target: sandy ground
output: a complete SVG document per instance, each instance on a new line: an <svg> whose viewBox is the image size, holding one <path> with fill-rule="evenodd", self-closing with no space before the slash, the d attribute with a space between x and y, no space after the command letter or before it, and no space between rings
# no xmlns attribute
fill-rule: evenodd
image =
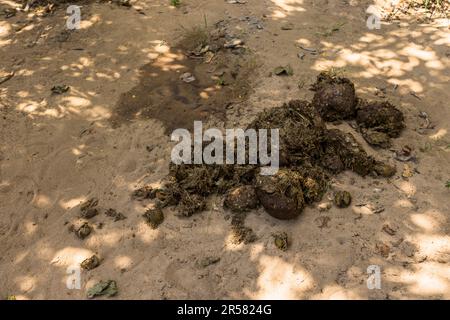
<svg viewBox="0 0 450 320"><path fill-rule="evenodd" d="M366 10L373 1L301 0L248 0L246 4L231 4L221 0L207 1L187 0L177 9L169 6L166 0L133 0L131 9L107 3L83 4L81 28L65 38L65 6L46 17L20 12L13 17L0 19L0 70L15 75L0 86L0 298L13 295L18 299L84 299L88 288L101 279L116 279L119 289L118 299L263 299L377 299L450 298L450 191L444 184L450 177L450 33L445 21L437 19L422 21L414 18L382 23L380 31L366 28ZM295 221L278 221L260 209L250 213L246 221L259 237L254 244L231 244L229 214L222 209L220 197L213 199L205 212L183 219L165 209L166 221L155 231L145 224L142 215L153 203L133 201L129 196L133 190L146 184L157 186L167 173L172 145L162 115L123 122L116 126L111 123L120 100L133 90L143 91L141 68L156 61L161 73L183 69L183 62L174 48L186 28L203 24L205 15L210 24L226 19L229 29L244 37L259 63L250 77L253 90L246 101L228 106L225 119L217 122L226 127L242 127L260 110L278 106L291 99L313 97L308 88L320 71L333 67L341 68L354 83L360 97L379 100L388 99L405 113L407 127L391 148L396 151L407 145L414 149L418 161L406 163L416 170L410 178L402 177L404 163L393 159L392 150L374 150L355 134L370 154L396 165L399 173L391 180L366 178L347 172L336 177L324 201L336 190L347 189L353 194L353 205L346 209L333 208L324 212L309 206ZM79 218L79 203L96 196L102 209L114 208L128 217L116 222L102 213L92 219L94 233L83 241L67 230L68 226ZM81 290L67 289L67 268L78 264L96 252L103 260L97 269L81 272ZM381 267L381 289L369 290L366 283L370 264ZM271 234L277 231L286 231L292 242L285 253L274 246ZM292 77L268 76L275 66L289 64L295 69ZM429 115L434 128L420 131L422 110ZM70 85L70 92L53 96L49 88L59 84ZM206 267L199 266L198 261L206 257L219 257L221 261ZM14 1L0 0L1 9L19 6ZM317 56L301 49L299 45L321 51ZM293 25L293 30L280 30L287 21ZM338 126L347 132L353 130L346 122ZM180 119L184 114L170 109Z"/></svg>

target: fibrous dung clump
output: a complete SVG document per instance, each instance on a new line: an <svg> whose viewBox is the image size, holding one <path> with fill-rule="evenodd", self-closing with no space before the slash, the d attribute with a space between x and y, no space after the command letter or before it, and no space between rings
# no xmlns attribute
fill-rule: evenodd
<svg viewBox="0 0 450 320"><path fill-rule="evenodd" d="M234 165L228 164L218 165L192 164L170 165L169 175L165 184L156 197L160 207L176 205L181 215L188 216L205 209L207 197L212 194L225 194L224 206L234 212L243 213L260 205L272 216L279 219L292 219L300 215L304 207L320 200L327 189L331 175L350 169L363 177L370 174L386 177L390 177L395 174L395 168L368 155L352 134L336 129L327 129L325 121L356 118L360 129L376 131L380 145L384 134L390 138L398 135L403 127L403 116L399 110L387 103L371 104L357 108L357 100L353 84L350 80L321 73L314 87L316 94L312 103L301 100L293 100L277 108L262 112L248 125L247 129L268 129L279 129L279 169L274 175L263 175L259 164ZM251 242L257 237L243 222L246 214L234 214L232 221L232 230L237 242ZM343 197L344 205L348 197ZM269 151L271 145L268 141Z"/></svg>
<svg viewBox="0 0 450 320"><path fill-rule="evenodd" d="M333 76L323 71L317 78L316 83L311 87L315 92L312 102L312 104L317 110L324 120L328 121L332 121L346 119L353 117L355 115L357 102L354 85L349 79Z"/></svg>
<svg viewBox="0 0 450 320"><path fill-rule="evenodd" d="M262 112L248 127L255 129L279 129L280 151L280 165L298 165L311 164L321 157L321 145L324 140L326 129L325 124L316 109L312 107L309 102L301 100L294 100L285 104L281 107Z"/></svg>
<svg viewBox="0 0 450 320"><path fill-rule="evenodd" d="M270 176L265 176L259 175L256 180L256 189L259 200L266 211L273 217L284 220L288 219L292 219L298 216L301 212L305 205L305 201L302 186L302 176L297 172L282 168L277 174Z"/></svg>
<svg viewBox="0 0 450 320"><path fill-rule="evenodd" d="M383 148L387 148L391 145L390 138L394 138L398 137L405 126L403 113L391 104L388 102L367 102L363 101L357 112L356 119L364 138L369 144Z"/></svg>

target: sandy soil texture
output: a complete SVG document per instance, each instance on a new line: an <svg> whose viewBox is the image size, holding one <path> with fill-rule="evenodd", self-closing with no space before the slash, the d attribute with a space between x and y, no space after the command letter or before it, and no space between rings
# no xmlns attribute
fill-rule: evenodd
<svg viewBox="0 0 450 320"><path fill-rule="evenodd" d="M21 4L12 0L0 1L0 298L35 299L85 299L87 290L100 280L116 280L119 293L111 299L407 299L450 298L450 47L449 12L431 17L426 13L396 15L396 11L383 1L355 0L248 0L243 4L221 1L182 0L178 9L165 0L131 0L131 7L115 2L80 1L82 18L80 30L66 30L66 2L51 10L20 11ZM244 223L255 232L256 242L236 244L231 240L231 220L220 196L209 198L206 211L180 219L173 208L164 208L165 221L153 230L141 216L155 204L153 200L138 201L130 195L141 186L159 187L169 171L170 153L174 143L169 140L172 129L191 126L196 118L220 128L245 128L261 110L277 107L292 99L313 99L310 87L323 70L333 70L353 80L358 97L380 101L388 100L404 113L406 127L388 150L370 147L348 121L328 125L354 134L369 154L397 167L397 174L391 179L364 177L348 171L334 177L321 202L306 208L296 220L282 221L271 217L261 208L251 211ZM224 28L230 35L243 40L246 51L214 56L208 62L186 57L186 34L203 26ZM71 229L82 222L79 205L93 198L98 199L98 214L88 220L93 229L89 236L80 240ZM81 289L67 289L68 270L95 254L100 258L100 264L92 270L81 270ZM372 4L384 10L380 29L368 30L366 11ZM381 267L381 289L370 290L367 286L368 266ZM352 205L342 209L332 204L333 194L342 189L352 194ZM285 252L276 247L272 234L285 232L290 244ZM198 80L189 88L179 79L184 72L192 73ZM275 67L291 65L293 75L275 76ZM235 86L222 86L227 74L237 74ZM69 86L67 92L52 93L53 86ZM110 209L123 214L127 219L115 219ZM398 155L402 151L411 150L412 156Z"/></svg>

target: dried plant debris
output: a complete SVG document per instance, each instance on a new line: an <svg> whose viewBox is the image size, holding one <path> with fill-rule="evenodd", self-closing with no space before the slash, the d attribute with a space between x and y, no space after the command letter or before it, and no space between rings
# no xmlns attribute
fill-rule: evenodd
<svg viewBox="0 0 450 320"><path fill-rule="evenodd" d="M115 223L116 221L125 220L127 218L126 216L114 209L111 208L105 211L105 215L106 215L114 219Z"/></svg>
<svg viewBox="0 0 450 320"><path fill-rule="evenodd" d="M404 162L412 161L416 161L416 157L413 151L413 150L414 149L407 145L404 146L400 149L402 150L396 150L394 154L394 158L399 161Z"/></svg>
<svg viewBox="0 0 450 320"><path fill-rule="evenodd" d="M97 207L99 200L96 198L91 198L80 206L80 214L82 218L89 219L97 215L98 215L99 212Z"/></svg>
<svg viewBox="0 0 450 320"><path fill-rule="evenodd" d="M245 221L246 215L243 213L238 213L233 215L232 219L231 224L232 237L231 242L235 244L239 244L241 243L248 244L253 242L257 239L256 235L253 230L245 225Z"/></svg>
<svg viewBox="0 0 450 320"><path fill-rule="evenodd" d="M16 9L14 8L5 8L0 11L0 15L2 15L7 19L12 17L16 15Z"/></svg>
<svg viewBox="0 0 450 320"><path fill-rule="evenodd" d="M118 289L116 281L112 280L102 280L89 289L88 288L87 294L87 298L91 299L97 296L101 296L112 297L118 294Z"/></svg>
<svg viewBox="0 0 450 320"><path fill-rule="evenodd" d="M11 79L14 75L15 74L14 71L9 72L1 71L0 72L0 84L1 84Z"/></svg>
<svg viewBox="0 0 450 320"><path fill-rule="evenodd" d="M335 193L334 201L335 205L340 208L347 208L351 203L352 199L351 194L347 191L339 191Z"/></svg>
<svg viewBox="0 0 450 320"><path fill-rule="evenodd" d="M89 258L85 259L80 265L82 269L87 270L91 270L99 266L100 264L100 260L97 255L94 255Z"/></svg>
<svg viewBox="0 0 450 320"><path fill-rule="evenodd" d="M325 153L323 157L323 166L333 173L338 173L347 169L351 170L362 176L365 176L373 171L376 161L370 155L369 157L362 147L350 133L345 133L337 129L332 129L327 131L325 146Z"/></svg>
<svg viewBox="0 0 450 320"><path fill-rule="evenodd" d="M156 207L155 208L149 209L146 212L143 216L148 225L153 229L156 229L164 220L164 216L163 212L160 208Z"/></svg>
<svg viewBox="0 0 450 320"><path fill-rule="evenodd" d="M316 108L325 121L333 121L351 118L355 115L356 111L357 101L354 85L349 79L336 76L326 72L319 73L319 75L315 84L313 84L312 89L315 93L311 104Z"/></svg>
<svg viewBox="0 0 450 320"><path fill-rule="evenodd" d="M286 232L279 232L272 234L272 235L274 239L274 243L277 248L283 251L287 251L289 244L288 240L288 236Z"/></svg>

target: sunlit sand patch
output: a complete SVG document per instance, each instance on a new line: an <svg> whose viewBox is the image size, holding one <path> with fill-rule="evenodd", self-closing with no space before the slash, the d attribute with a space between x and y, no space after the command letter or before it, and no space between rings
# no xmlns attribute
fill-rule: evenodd
<svg viewBox="0 0 450 320"><path fill-rule="evenodd" d="M420 249L422 253L430 257L444 255L450 257L450 236L444 235L435 235L419 234L412 238L420 245ZM447 264L450 263L450 259L447 262ZM448 270L450 273L450 268Z"/></svg>
<svg viewBox="0 0 450 320"><path fill-rule="evenodd" d="M46 208L50 208L52 205L51 199L47 196L42 194L37 194L33 202L33 205L38 208L44 209Z"/></svg>
<svg viewBox="0 0 450 320"><path fill-rule="evenodd" d="M28 221L24 222L25 233L27 236L31 236L32 235L36 232L38 228L37 224L32 221Z"/></svg>
<svg viewBox="0 0 450 320"><path fill-rule="evenodd" d="M3 22L0 22L0 38L4 38L8 36L10 36L9 35L11 31L11 25L5 21L1 21Z"/></svg>
<svg viewBox="0 0 450 320"><path fill-rule="evenodd" d="M28 293L32 292L35 288L37 282L35 278L30 276L18 276L20 277L16 277L15 280L16 284L20 290L24 293Z"/></svg>
<svg viewBox="0 0 450 320"><path fill-rule="evenodd" d="M410 182L408 181L403 181L398 183L397 182L396 187L399 189L406 195L409 197L413 196L416 192L416 186Z"/></svg>
<svg viewBox="0 0 450 320"><path fill-rule="evenodd" d="M93 247L97 247L101 245L104 246L108 246L112 247L118 245L122 240L126 238L128 232L117 231L119 230L117 229L110 231L106 233L99 234L95 232L86 240L85 241L87 245Z"/></svg>
<svg viewBox="0 0 450 320"><path fill-rule="evenodd" d="M86 20L87 19L82 19L80 22L80 29L87 29L93 26L102 20L99 14L94 14L90 19Z"/></svg>
<svg viewBox="0 0 450 320"><path fill-rule="evenodd" d="M114 262L115 266L121 269L126 269L131 267L133 262L131 258L128 256L121 255L121 256L116 257L114 258Z"/></svg>
<svg viewBox="0 0 450 320"><path fill-rule="evenodd" d="M95 253L90 250L85 248L73 247L66 247L56 252L56 253L50 262L50 264L57 266L62 266L66 267L71 266L79 266L81 262L90 257Z"/></svg>
<svg viewBox="0 0 450 320"><path fill-rule="evenodd" d="M441 139L445 137L447 133L447 129L442 129L442 128L438 130L438 132L430 136L431 139L436 141Z"/></svg>
<svg viewBox="0 0 450 320"><path fill-rule="evenodd" d="M413 272L403 271L400 273L399 280L404 283L409 284L408 290L412 293L420 296L433 295L444 295L445 299L450 296L449 292L450 286L450 269L447 265L432 263L422 263L418 270L414 270Z"/></svg>
<svg viewBox="0 0 450 320"><path fill-rule="evenodd" d="M60 200L59 203L60 207L66 210L69 210L77 206L81 203L87 200L87 198L83 196L83 197L74 198L67 200Z"/></svg>
<svg viewBox="0 0 450 320"><path fill-rule="evenodd" d="M251 246L250 251L250 259L253 261L257 260L261 254L264 250L264 245L262 244L255 244Z"/></svg>
<svg viewBox="0 0 450 320"><path fill-rule="evenodd" d="M152 229L143 221L137 225L136 237L137 235L141 241L148 244L152 242L158 238L160 231L157 229Z"/></svg>
<svg viewBox="0 0 450 320"><path fill-rule="evenodd" d="M395 207L406 208L410 209L415 208L415 206L410 200L406 199L399 199L401 200L397 200L394 205Z"/></svg>
<svg viewBox="0 0 450 320"><path fill-rule="evenodd" d="M313 287L314 282L311 276L301 268L285 261L281 258L262 255L259 261L259 268L260 274L257 280L258 290L257 292L253 292L248 289L244 289L244 293L251 299L298 299L304 296L305 292Z"/></svg>
<svg viewBox="0 0 450 320"><path fill-rule="evenodd" d="M362 297L353 291L342 287L338 285L329 285L324 288L320 294L314 295L313 294L312 299L325 300L349 300L362 299Z"/></svg>
<svg viewBox="0 0 450 320"><path fill-rule="evenodd" d="M299 5L303 5L304 1L305 0L271 0L273 3L282 9L289 13L294 12L302 12L306 10L304 8L299 6Z"/></svg>
<svg viewBox="0 0 450 320"><path fill-rule="evenodd" d="M428 232L439 231L440 225L440 223L429 213L422 213L418 214L412 214L411 217L411 221L417 226Z"/></svg>

